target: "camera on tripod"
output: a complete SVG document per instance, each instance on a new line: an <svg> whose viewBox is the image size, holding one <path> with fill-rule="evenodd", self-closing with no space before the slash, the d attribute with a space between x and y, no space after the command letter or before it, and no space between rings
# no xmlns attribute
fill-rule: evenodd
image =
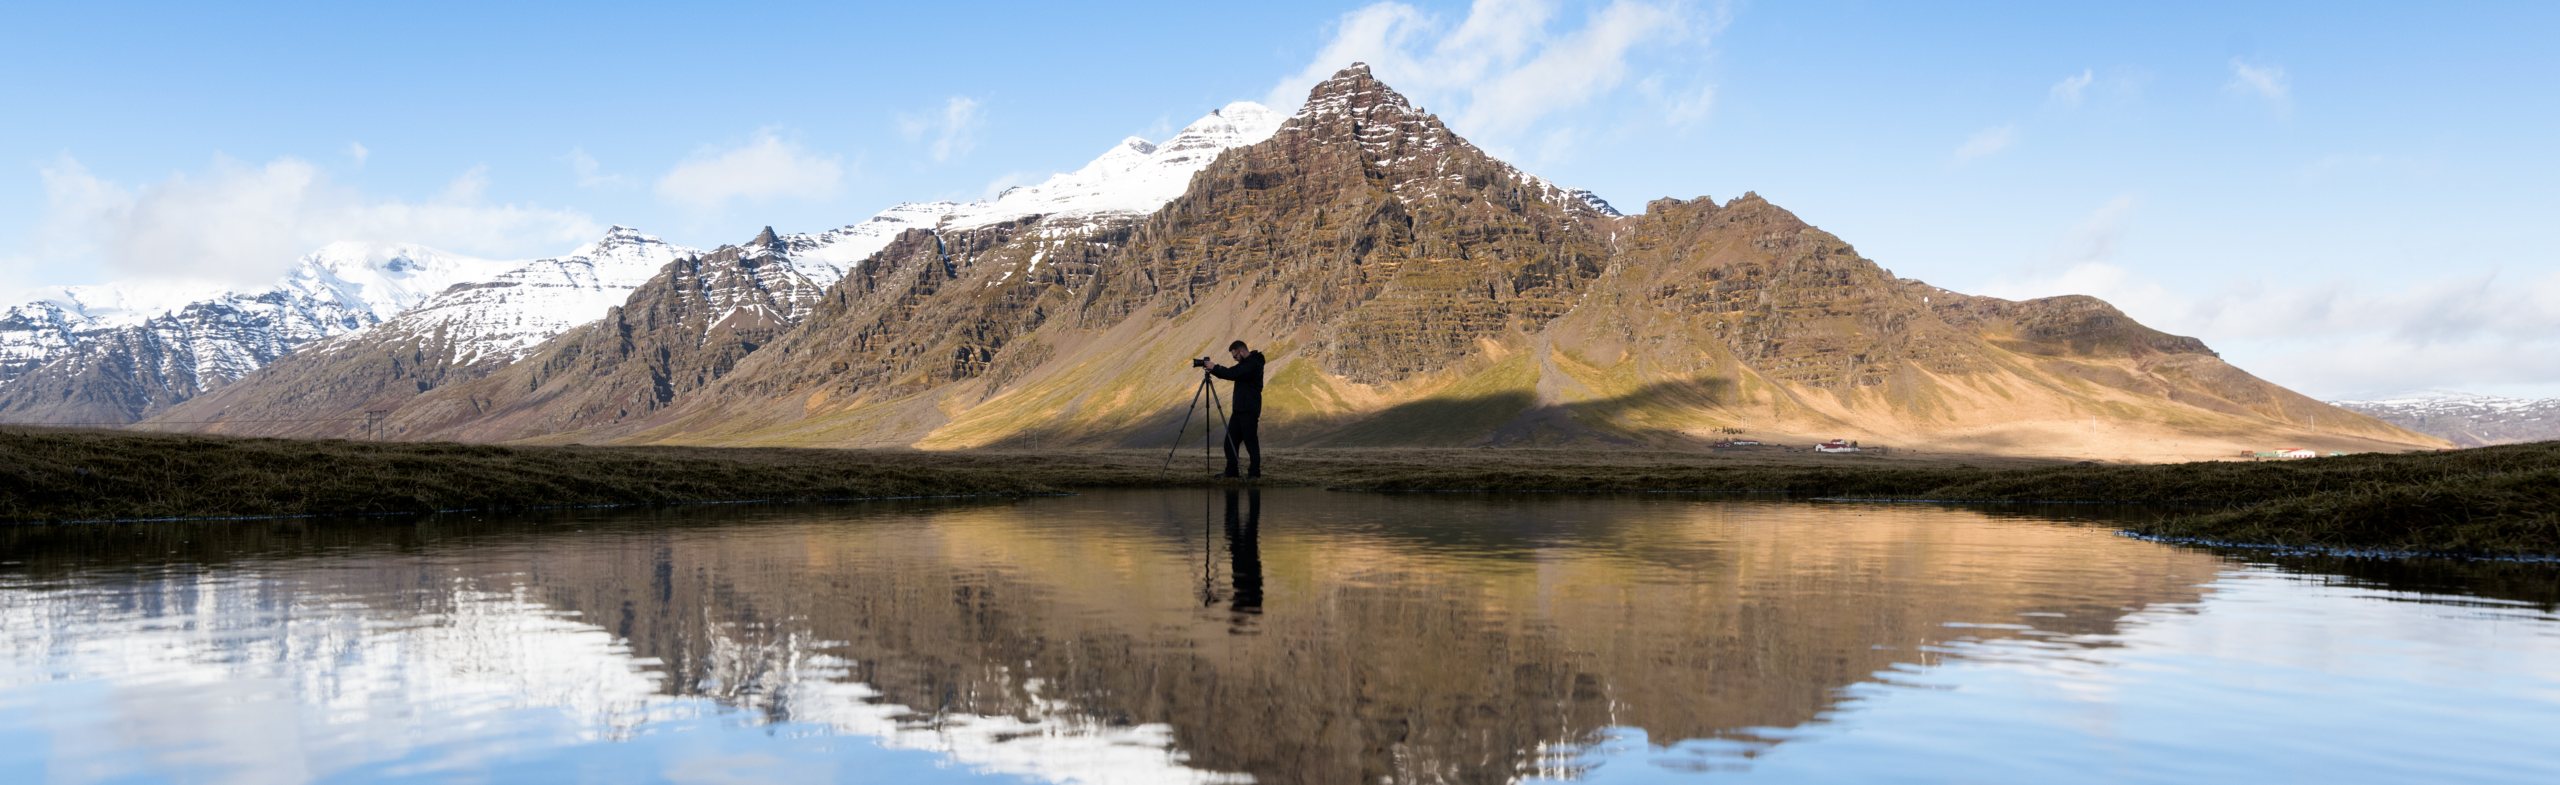
<svg viewBox="0 0 2560 785"><path fill-rule="evenodd" d="M1203 356L1191 360L1191 367L1196 368L1208 368L1210 361L1209 357Z"/></svg>

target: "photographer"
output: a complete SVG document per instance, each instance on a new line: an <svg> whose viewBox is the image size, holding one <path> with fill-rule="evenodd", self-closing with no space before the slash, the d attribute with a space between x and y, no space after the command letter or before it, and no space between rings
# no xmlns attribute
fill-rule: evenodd
<svg viewBox="0 0 2560 785"><path fill-rule="evenodd" d="M1259 478L1260 453L1258 435L1258 418L1260 412L1265 360L1263 353L1250 350L1244 341L1236 340L1227 348L1236 364L1232 366L1211 364L1206 356L1193 361L1193 366L1205 368L1209 374L1233 383L1232 404L1224 446L1227 467L1221 477L1238 478L1238 445L1250 452L1252 459L1249 471L1242 476L1248 478Z"/></svg>

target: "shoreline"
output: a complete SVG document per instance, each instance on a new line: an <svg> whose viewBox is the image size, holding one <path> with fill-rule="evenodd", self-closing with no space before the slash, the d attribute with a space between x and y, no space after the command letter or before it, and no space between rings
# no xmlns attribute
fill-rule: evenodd
<svg viewBox="0 0 2560 785"><path fill-rule="evenodd" d="M1747 496L1848 503L2119 505L2156 509L2158 518L2110 525L2128 533L2165 542L2437 557L2560 559L2560 441L2438 453L2347 456L2296 461L2118 465L1986 456L1865 457L1575 449L1395 448L1278 450L1261 485L1384 493L1650 493ZM0 426L0 523L116 523L490 513L585 508L866 501L908 498L1018 498L1108 488L1230 487L1244 484L1162 467L1164 454L1150 450L964 451L598 446L523 447L446 443L306 441Z"/></svg>

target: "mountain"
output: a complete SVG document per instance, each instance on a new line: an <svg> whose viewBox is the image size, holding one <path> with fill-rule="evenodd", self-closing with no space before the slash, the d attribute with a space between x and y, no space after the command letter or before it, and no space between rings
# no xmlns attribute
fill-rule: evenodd
<svg viewBox="0 0 2560 785"><path fill-rule="evenodd" d="M264 290L222 293L145 317L130 303L150 298L121 293L108 304L47 299L11 310L4 327L19 369L0 385L0 423L130 423L247 374L302 345L376 324L459 282L484 279L506 268L506 263L459 256L415 245L336 243L302 257L283 280Z"/></svg>
<svg viewBox="0 0 2560 785"><path fill-rule="evenodd" d="M1844 438L1909 450L2141 460L2216 457L2273 446L2370 451L2443 446L2443 442L2304 397L2226 364L2199 340L2152 331L2094 297L2015 301L1972 296L1897 277L1846 243L1760 197L1652 201L1636 216L1495 159L1356 65L1315 86L1302 110L1278 122L1244 104L1221 109L1161 145L1124 141L1084 168L976 204L909 206L917 219L864 234L878 250L852 261L850 238L832 252L774 236L675 263L601 322L570 330L488 377L419 393L385 418L389 435L418 439L925 447L1159 446L1169 439L1198 378L1183 362L1244 337L1272 356L1264 430L1274 445L1698 446L1736 433L1784 443ZM810 274L815 256L837 252L838 280Z"/></svg>
<svg viewBox="0 0 2560 785"><path fill-rule="evenodd" d="M560 257L534 260L484 280L462 282L373 326L303 346L226 385L162 410L153 420L207 432L306 437L347 436L364 432L368 412L392 409L413 396L446 384L479 378L520 359L540 343L602 316L677 258L700 253L618 225L596 241Z"/></svg>
<svg viewBox="0 0 2560 785"><path fill-rule="evenodd" d="M530 356L476 380L436 388L393 411L388 427L393 433L448 432L461 436L526 432L551 433L611 425L647 417L681 397L716 382L742 359L801 321L823 289L804 274L790 253L790 245L768 227L747 243L674 260L597 321L577 327L544 344Z"/></svg>
<svg viewBox="0 0 2560 785"><path fill-rule="evenodd" d="M2416 432L2443 438L2461 447L2560 440L2560 399L2524 399L2443 391L2429 391L2387 399L2334 402L2341 408L2366 414Z"/></svg>

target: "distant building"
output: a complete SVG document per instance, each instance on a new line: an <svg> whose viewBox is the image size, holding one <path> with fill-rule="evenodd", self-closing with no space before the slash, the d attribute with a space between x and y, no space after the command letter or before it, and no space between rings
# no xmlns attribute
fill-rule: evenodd
<svg viewBox="0 0 2560 785"><path fill-rule="evenodd" d="M1815 452L1826 453L1853 453L1861 451L1857 443L1839 439L1835 439L1830 441L1821 443L1814 446Z"/></svg>
<svg viewBox="0 0 2560 785"><path fill-rule="evenodd" d="M2321 457L2320 453L2314 450L2297 448L2287 448L2278 450L2253 452L2250 457L2260 460L2290 460L2314 458Z"/></svg>

